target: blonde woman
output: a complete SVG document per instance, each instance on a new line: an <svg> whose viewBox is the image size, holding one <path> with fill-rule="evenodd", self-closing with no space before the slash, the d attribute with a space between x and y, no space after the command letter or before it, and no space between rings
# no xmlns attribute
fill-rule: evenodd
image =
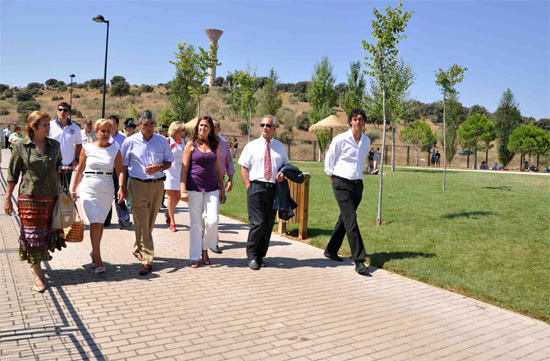
<svg viewBox="0 0 550 361"><path fill-rule="evenodd" d="M125 174L120 151L117 146L109 143L113 121L109 119L98 119L94 125L94 129L98 138L95 142L84 144L84 150L81 154L77 170L70 187L71 196L76 202L77 196L76 190L81 180L80 193L86 224L90 224L90 235L92 246L91 258L95 273L99 274L105 272L100 251L100 244L102 236L104 222L111 207L114 187L112 173L114 168L119 181L118 200L120 204L126 197Z"/></svg>
<svg viewBox="0 0 550 361"><path fill-rule="evenodd" d="M171 167L164 171L166 178L164 182L164 188L167 194L167 210L165 213L166 219L166 223L170 225L169 231L176 232L175 217L175 208L180 199L182 162L185 144L184 139L186 132L184 122L180 121L176 121L171 123L168 131L170 147L173 155L174 155L174 160Z"/></svg>

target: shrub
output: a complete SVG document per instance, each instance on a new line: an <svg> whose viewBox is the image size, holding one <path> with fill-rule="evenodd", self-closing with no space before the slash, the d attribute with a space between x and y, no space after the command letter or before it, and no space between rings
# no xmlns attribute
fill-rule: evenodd
<svg viewBox="0 0 550 361"><path fill-rule="evenodd" d="M142 93L150 93L154 91L154 89L153 87L149 85L144 84L139 87L139 88Z"/></svg>
<svg viewBox="0 0 550 361"><path fill-rule="evenodd" d="M13 90L11 89L7 89L4 94L5 97L8 98L12 98L13 96Z"/></svg>
<svg viewBox="0 0 550 361"><path fill-rule="evenodd" d="M63 100L63 97L59 96L54 96L50 99L53 101Z"/></svg>
<svg viewBox="0 0 550 361"><path fill-rule="evenodd" d="M293 95L289 96L288 100L290 104L296 104L300 102L300 99L296 96Z"/></svg>
<svg viewBox="0 0 550 361"><path fill-rule="evenodd" d="M9 89L9 85L5 84L0 84L0 93L1 93Z"/></svg>
<svg viewBox="0 0 550 361"><path fill-rule="evenodd" d="M74 107L71 109L71 113L72 117L79 118L83 118L83 116L81 112L75 108Z"/></svg>
<svg viewBox="0 0 550 361"><path fill-rule="evenodd" d="M293 110L289 108L283 108L277 113L279 121L282 124L288 124L292 126L294 125L296 116Z"/></svg>
<svg viewBox="0 0 550 361"><path fill-rule="evenodd" d="M104 83L103 79L91 79L89 82L89 87L93 89L98 89L103 87L103 83Z"/></svg>
<svg viewBox="0 0 550 361"><path fill-rule="evenodd" d="M6 100L6 97L2 95L1 97L0 95L0 100Z"/></svg>
<svg viewBox="0 0 550 361"><path fill-rule="evenodd" d="M28 101L20 102L17 107L17 112L20 114L19 119L20 122L26 122L28 116L31 112L36 110L40 110L41 106L40 105L37 101L33 99Z"/></svg>
<svg viewBox="0 0 550 361"><path fill-rule="evenodd" d="M59 86L57 88L59 92L63 92L67 90L67 86L63 85Z"/></svg>
<svg viewBox="0 0 550 361"><path fill-rule="evenodd" d="M129 95L133 97L139 97L142 93L143 92L139 89L133 89L129 91Z"/></svg>
<svg viewBox="0 0 550 361"><path fill-rule="evenodd" d="M275 138L282 142L283 143L287 143L291 140L292 140L293 135L291 131L287 130L285 130L285 131L279 134L275 133Z"/></svg>
<svg viewBox="0 0 550 361"><path fill-rule="evenodd" d="M242 122L238 124L238 128L241 132L241 135L248 135L248 124L246 122Z"/></svg>
<svg viewBox="0 0 550 361"><path fill-rule="evenodd" d="M76 94L72 96L74 97L72 98L80 98L82 97L78 94Z"/></svg>
<svg viewBox="0 0 550 361"><path fill-rule="evenodd" d="M10 114L8 110L6 109L1 109L0 111L0 115L8 115Z"/></svg>
<svg viewBox="0 0 550 361"><path fill-rule="evenodd" d="M295 124L298 129L301 130L307 131L308 130L310 125L309 120L309 112L307 111L302 111L302 113L296 117Z"/></svg>
<svg viewBox="0 0 550 361"><path fill-rule="evenodd" d="M16 97L17 101L22 102L26 102L32 100L33 100L33 96L31 92L27 91L21 91L17 93Z"/></svg>

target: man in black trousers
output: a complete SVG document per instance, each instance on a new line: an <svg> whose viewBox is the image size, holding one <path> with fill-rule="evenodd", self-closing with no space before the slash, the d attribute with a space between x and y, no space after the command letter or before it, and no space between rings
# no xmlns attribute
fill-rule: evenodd
<svg viewBox="0 0 550 361"><path fill-rule="evenodd" d="M254 270L260 270L267 252L275 219L276 212L273 208L276 181L281 183L284 179L283 173L279 171L283 165L290 162L284 146L281 142L273 138L278 123L274 116L266 115L260 120L261 136L247 144L242 152L238 162L241 166L241 175L247 190L248 215L251 226L249 231L246 250L250 268Z"/></svg>
<svg viewBox="0 0 550 361"><path fill-rule="evenodd" d="M363 168L370 148L370 139L363 132L366 116L365 112L360 109L353 109L349 115L350 130L333 138L325 159L325 173L330 176L336 200L340 209L340 215L324 253L325 257L340 262L344 260L337 254L342 244L344 235L347 236L355 265L355 271L360 274L368 274L368 268L364 263L366 259L366 252L357 221L356 210L361 202L363 189Z"/></svg>

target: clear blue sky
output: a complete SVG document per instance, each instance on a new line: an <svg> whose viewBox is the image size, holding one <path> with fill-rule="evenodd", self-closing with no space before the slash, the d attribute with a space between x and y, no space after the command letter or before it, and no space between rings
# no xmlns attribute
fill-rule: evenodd
<svg viewBox="0 0 550 361"><path fill-rule="evenodd" d="M325 54L334 67L337 83L345 82L350 62L363 59L367 54L362 48L361 40L371 41L372 7L382 10L388 5L396 6L397 1L247 1L62 1L8 1L0 0L0 83L22 87L33 81L43 82L51 77L70 83L69 74L74 73L78 82L103 77L106 25L92 21L93 15L100 14L110 21L108 79L115 75L122 75L132 84L154 84L168 82L174 75L174 66L168 63L181 40L207 49L208 41L203 29L216 28L225 31L220 40L218 76L226 76L228 71L243 70L249 62L259 76L266 75L272 66L279 74L282 82L296 82L310 79L314 65ZM411 89L411 97L424 102L432 102L442 98L435 84L434 71L440 68L447 69L454 63L468 67L463 83L457 85L461 102L466 106L479 104L494 112L503 92L511 87L523 116L550 117L550 1L404 1L404 9L415 11L406 30L408 36L398 46L405 61L412 64L417 79Z"/></svg>

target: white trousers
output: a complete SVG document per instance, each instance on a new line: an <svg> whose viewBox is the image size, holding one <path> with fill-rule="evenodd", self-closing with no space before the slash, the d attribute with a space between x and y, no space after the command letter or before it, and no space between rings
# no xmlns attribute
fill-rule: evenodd
<svg viewBox="0 0 550 361"><path fill-rule="evenodd" d="M188 205L190 214L190 253L189 257L191 261L199 260L203 250L207 250L216 246L217 242L218 225L219 221L219 190L209 192L188 191L189 199ZM206 212L206 220L203 230L203 212Z"/></svg>

